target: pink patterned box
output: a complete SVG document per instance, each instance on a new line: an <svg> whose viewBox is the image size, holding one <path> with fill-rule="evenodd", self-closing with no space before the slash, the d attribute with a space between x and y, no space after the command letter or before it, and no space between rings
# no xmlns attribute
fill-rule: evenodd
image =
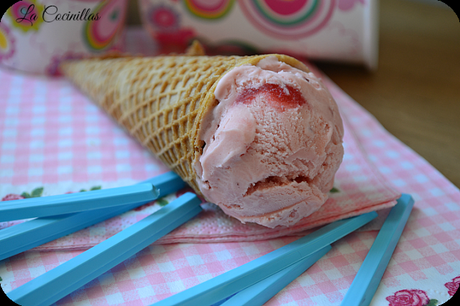
<svg viewBox="0 0 460 306"><path fill-rule="evenodd" d="M27 0L15 3L2 18L0 24L0 64L12 68L32 73L54 75L59 74L58 65L63 59L78 58L94 55L99 55L111 50L122 48L127 1L122 0Z"/></svg>
<svg viewBox="0 0 460 306"><path fill-rule="evenodd" d="M293 53L313 59L341 61L363 64L370 68L375 68L377 64L378 34L378 0L210 0L139 0L143 23L153 38L166 45L179 47L178 52L192 39L197 38L212 51L219 53L243 53L266 52Z"/></svg>

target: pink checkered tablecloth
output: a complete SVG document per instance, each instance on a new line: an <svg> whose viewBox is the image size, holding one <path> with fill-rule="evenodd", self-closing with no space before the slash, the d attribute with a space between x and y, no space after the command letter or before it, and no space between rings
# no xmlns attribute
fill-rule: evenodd
<svg viewBox="0 0 460 306"><path fill-rule="evenodd" d="M410 218L371 305L440 305L449 299L457 289L460 282L460 191L423 159L383 129L375 119L328 79L323 78L339 105L345 126L345 157L335 184L337 192L330 195L329 206L340 212L336 215L323 212L292 230L271 230L253 225L243 225L226 216L212 204L205 204L205 213L59 301L57 305L149 305L261 256L286 244L309 232L309 228L354 214L379 209L382 217L360 231L351 234L335 243L329 253L268 302L267 305L339 305L373 242L386 212L400 192L411 194L416 202ZM131 138L83 95L64 79L32 76L0 68L0 198L59 194L101 187L107 188L131 184L162 173L168 170ZM175 194L132 211L0 262L0 286L6 293L81 253L158 209L175 198ZM129 30L126 37L130 52L153 54L155 47L142 31ZM0 222L0 229L13 225L19 222Z"/></svg>

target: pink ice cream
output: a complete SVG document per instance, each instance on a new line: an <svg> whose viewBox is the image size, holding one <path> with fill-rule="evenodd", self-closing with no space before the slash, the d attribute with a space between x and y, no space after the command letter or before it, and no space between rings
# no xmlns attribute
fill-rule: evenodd
<svg viewBox="0 0 460 306"><path fill-rule="evenodd" d="M281 62L275 57L267 57L259 62L257 66L248 65L237 67L225 75L219 82L215 91L215 96L219 103L211 113L203 121L204 132L199 136L206 144L201 155L196 161L194 166L198 176L197 182L206 199L222 208L225 213L238 219L243 222L253 222L269 227L290 226L319 209L326 202L328 192L333 186L334 176L342 160L344 151L342 146L343 128L337 105L328 91L313 73L307 73Z"/></svg>

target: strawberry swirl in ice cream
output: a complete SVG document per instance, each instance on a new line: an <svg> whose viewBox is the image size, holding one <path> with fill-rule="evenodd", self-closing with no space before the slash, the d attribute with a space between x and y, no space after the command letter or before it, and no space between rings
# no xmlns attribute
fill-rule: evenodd
<svg viewBox="0 0 460 306"><path fill-rule="evenodd" d="M343 128L337 105L329 92L313 73L305 72L279 61L276 57L271 56L261 60L256 66L244 65L233 69L220 80L214 93L219 103L204 119L202 132L199 136L205 143L202 155L196 161L194 166L197 174L197 183L206 199L222 208L225 213L238 219L243 222L253 222L269 227L290 226L319 209L326 202L328 192L333 186L334 176L340 165L344 153L342 144Z"/></svg>

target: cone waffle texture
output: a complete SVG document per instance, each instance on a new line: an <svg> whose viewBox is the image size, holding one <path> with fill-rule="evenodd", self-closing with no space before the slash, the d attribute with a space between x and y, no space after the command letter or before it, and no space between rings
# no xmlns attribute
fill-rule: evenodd
<svg viewBox="0 0 460 306"><path fill-rule="evenodd" d="M170 168L174 171L199 194L202 195L195 180L196 174L192 163L201 155L204 144L198 137L203 117L219 103L214 96L214 91L220 78L235 67L247 64L254 65L269 55L251 56L252 57L204 56L117 57L98 58L65 62L61 68L64 74L86 93L144 146L150 150ZM302 70L308 71L305 65L289 56L275 55L279 60Z"/></svg>

